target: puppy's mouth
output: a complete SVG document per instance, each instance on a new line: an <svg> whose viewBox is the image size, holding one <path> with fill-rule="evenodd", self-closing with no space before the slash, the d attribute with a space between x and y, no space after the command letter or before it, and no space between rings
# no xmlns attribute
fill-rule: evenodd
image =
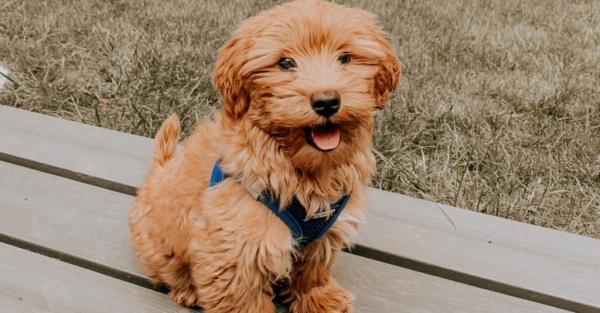
<svg viewBox="0 0 600 313"><path fill-rule="evenodd" d="M306 137L307 142L312 146L316 148L321 151L327 152L336 149L339 145L341 141L341 129L340 125L332 123L328 123L323 125L310 128L308 127L304 129Z"/></svg>

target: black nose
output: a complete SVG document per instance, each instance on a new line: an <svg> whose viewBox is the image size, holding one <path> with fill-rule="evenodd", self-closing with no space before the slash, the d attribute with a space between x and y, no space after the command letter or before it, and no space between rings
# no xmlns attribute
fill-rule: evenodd
<svg viewBox="0 0 600 313"><path fill-rule="evenodd" d="M340 105L340 94L336 91L327 91L325 92L317 93L312 95L310 100L314 111L318 114L326 118L328 118L332 116L339 111Z"/></svg>

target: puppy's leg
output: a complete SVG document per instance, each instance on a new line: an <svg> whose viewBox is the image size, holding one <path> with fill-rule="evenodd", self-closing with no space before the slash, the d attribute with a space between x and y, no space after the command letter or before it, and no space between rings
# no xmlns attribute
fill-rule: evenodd
<svg viewBox="0 0 600 313"><path fill-rule="evenodd" d="M352 312L351 302L352 296L339 285L331 275L331 269L335 259L336 249L332 249L330 243L326 237L307 246L299 263L295 265L291 286L292 303L290 308L292 313L348 313Z"/></svg>
<svg viewBox="0 0 600 313"><path fill-rule="evenodd" d="M155 211L150 210L150 206L145 204L138 198L135 203L130 218L130 230L137 256L141 263L145 273L155 285L163 284L170 288L169 297L179 304L190 307L198 304L197 299L190 274L190 268L189 263L185 258L181 252L182 249L175 249L175 242L172 237L182 237L181 232L174 229L173 224L168 219L163 217L161 221L155 220L154 216L164 216L157 214L151 214L147 215L146 213Z"/></svg>
<svg viewBox="0 0 600 313"><path fill-rule="evenodd" d="M259 245L240 241L233 243L226 238L217 245L213 242L208 243L208 249L200 249L195 252L193 259L192 275L196 293L202 306L206 313L275 313L276 309L273 303L273 296L272 282L274 278L270 272L263 272L261 254L263 254ZM224 235L222 230L216 236Z"/></svg>
<svg viewBox="0 0 600 313"><path fill-rule="evenodd" d="M187 219L190 223L190 241L188 251L191 262L191 271L193 282L200 303L207 313L274 313L276 309L273 303L273 282L283 278L288 278L291 272L294 241L286 225L260 203L255 200L233 180L227 180L209 191L206 196L204 210L200 213L192 212Z"/></svg>

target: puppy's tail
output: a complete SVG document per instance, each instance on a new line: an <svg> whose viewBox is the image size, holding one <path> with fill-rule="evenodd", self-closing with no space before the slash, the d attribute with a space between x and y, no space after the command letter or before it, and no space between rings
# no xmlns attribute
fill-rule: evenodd
<svg viewBox="0 0 600 313"><path fill-rule="evenodd" d="M153 167L162 167L172 158L175 152L180 132L180 122L176 114L171 114L162 124L155 137Z"/></svg>

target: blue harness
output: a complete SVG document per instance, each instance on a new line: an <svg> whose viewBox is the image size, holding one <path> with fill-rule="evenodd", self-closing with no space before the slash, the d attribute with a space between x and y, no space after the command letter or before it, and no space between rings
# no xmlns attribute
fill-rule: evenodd
<svg viewBox="0 0 600 313"><path fill-rule="evenodd" d="M345 195L337 202L331 205L332 214L327 217L314 217L307 220L305 207L294 197L288 207L281 209L277 200L270 192L264 192L259 195L257 200L260 201L267 207L287 225L296 241L303 247L318 239L325 234L327 230L331 228L345 207L350 197L349 195ZM213 167L210 179L210 187L214 186L222 182L227 176L223 171L218 160Z"/></svg>

